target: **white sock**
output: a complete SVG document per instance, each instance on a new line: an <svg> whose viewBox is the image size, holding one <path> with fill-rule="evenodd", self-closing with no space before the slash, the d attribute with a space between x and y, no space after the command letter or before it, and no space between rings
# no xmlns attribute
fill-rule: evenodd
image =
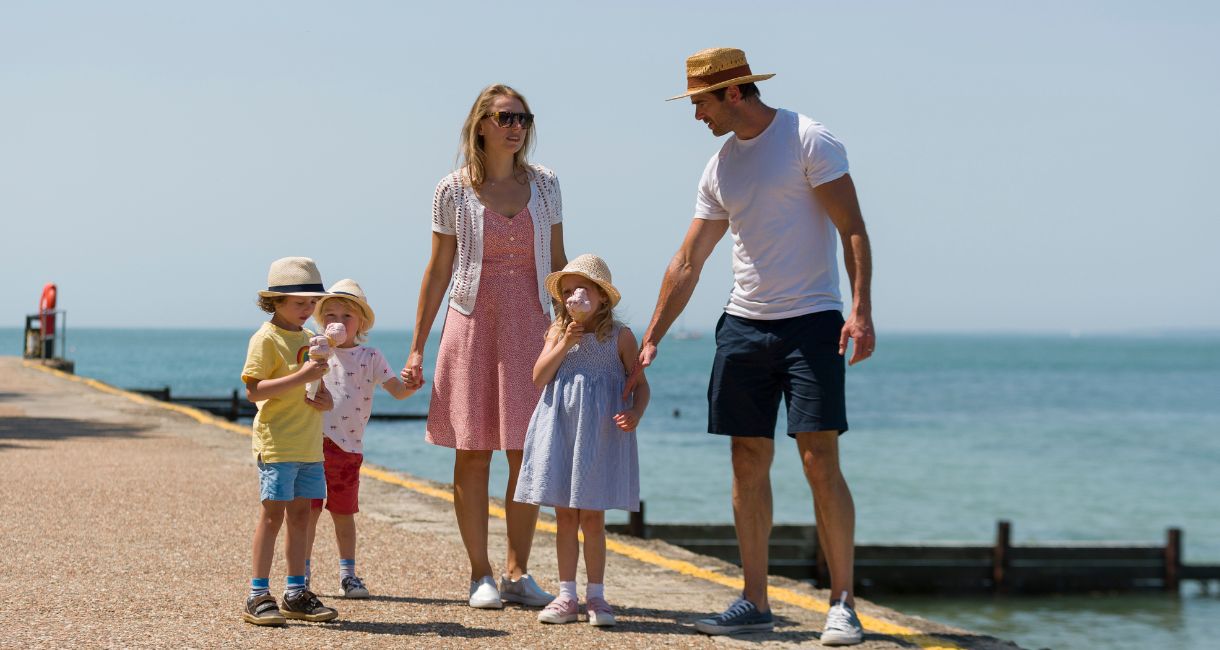
<svg viewBox="0 0 1220 650"><path fill-rule="evenodd" d="M576 581L560 581L560 596L567 596L575 600L578 600Z"/></svg>
<svg viewBox="0 0 1220 650"><path fill-rule="evenodd" d="M604 599L604 583L587 583L586 597L587 599L596 598L600 598Z"/></svg>

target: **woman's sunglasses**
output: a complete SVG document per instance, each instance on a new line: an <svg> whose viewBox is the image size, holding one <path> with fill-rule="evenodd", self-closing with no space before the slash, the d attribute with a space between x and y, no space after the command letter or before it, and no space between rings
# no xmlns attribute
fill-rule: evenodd
<svg viewBox="0 0 1220 650"><path fill-rule="evenodd" d="M515 121L523 128L529 128L532 124L535 116L531 113L499 111L487 114L492 118L499 127L506 128L511 127Z"/></svg>

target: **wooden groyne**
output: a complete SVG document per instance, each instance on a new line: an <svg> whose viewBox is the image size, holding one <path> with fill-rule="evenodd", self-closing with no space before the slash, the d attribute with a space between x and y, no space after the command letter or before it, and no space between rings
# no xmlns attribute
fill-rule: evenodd
<svg viewBox="0 0 1220 650"><path fill-rule="evenodd" d="M891 544L858 544L855 548L855 577L860 594L926 593L931 594L1013 593L1028 594L1142 591L1158 590L1176 594L1182 581L1199 581L1206 590L1212 581L1220 583L1220 565L1188 565L1183 563L1181 528L1168 528L1164 544L1143 544L1123 542L1056 542L1033 544L1011 544L1011 522L998 521L993 544L933 543ZM640 510L628 524L608 525L614 532L656 539L740 565L734 526L723 524L647 524ZM822 589L829 585L829 573L817 539L815 525L775 525L770 540L769 573L812 582Z"/></svg>
<svg viewBox="0 0 1220 650"><path fill-rule="evenodd" d="M256 405L248 401L239 389L234 389L229 396L181 396L172 394L171 388L166 386L159 388L131 388L127 390L163 401L192 407L232 421L242 418L253 418L257 411ZM427 413L394 413L374 410L370 418L378 420L415 420L426 419Z"/></svg>

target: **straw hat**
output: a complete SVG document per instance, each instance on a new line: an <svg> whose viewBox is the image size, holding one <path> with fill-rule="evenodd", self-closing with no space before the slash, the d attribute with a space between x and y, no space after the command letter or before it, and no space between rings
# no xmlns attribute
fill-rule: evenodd
<svg viewBox="0 0 1220 650"><path fill-rule="evenodd" d="M546 277L545 283L548 291L555 300L563 301L560 290L560 281L564 275L576 275L584 277L596 283L606 294L610 300L610 306L614 307L621 299L621 295L611 282L611 275L608 266L602 258L592 254L583 254L570 261L561 271L553 272Z"/></svg>
<svg viewBox="0 0 1220 650"><path fill-rule="evenodd" d="M361 333L371 330L375 320L374 312L368 303L365 295L358 283L350 279L343 279L330 286L329 294L319 300L314 313L314 319L324 329L325 325L322 321L322 314L325 303L331 299L344 298L357 305L362 313L364 325Z"/></svg>
<svg viewBox="0 0 1220 650"><path fill-rule="evenodd" d="M709 48L689 56L686 62L687 76L687 92L665 100L670 101L735 85L739 85L764 80L771 78L775 74L752 74L744 52L735 48Z"/></svg>
<svg viewBox="0 0 1220 650"><path fill-rule="evenodd" d="M313 260L305 257L285 257L272 262L268 275L268 290L259 291L259 296L269 298L292 295L297 296L322 296L326 295L320 274Z"/></svg>

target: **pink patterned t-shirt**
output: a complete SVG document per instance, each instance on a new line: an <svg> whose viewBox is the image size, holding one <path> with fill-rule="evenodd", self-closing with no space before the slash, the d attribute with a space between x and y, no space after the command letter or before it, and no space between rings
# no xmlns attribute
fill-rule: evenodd
<svg viewBox="0 0 1220 650"><path fill-rule="evenodd" d="M352 348L332 348L329 370L324 380L334 402L334 409L325 413L325 421L323 429L325 436L345 451L352 453L363 454L363 433L371 414L373 397L377 387L395 376L382 354L375 348L359 345Z"/></svg>

